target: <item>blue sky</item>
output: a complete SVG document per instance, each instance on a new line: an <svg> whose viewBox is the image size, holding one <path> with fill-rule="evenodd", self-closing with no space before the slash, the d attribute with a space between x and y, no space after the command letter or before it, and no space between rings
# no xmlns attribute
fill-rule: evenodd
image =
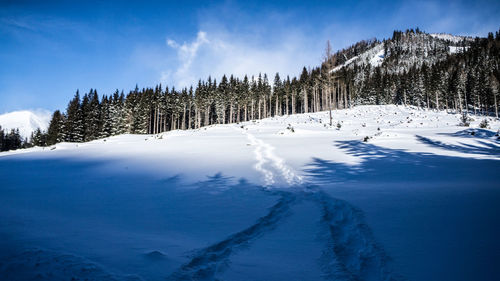
<svg viewBox="0 0 500 281"><path fill-rule="evenodd" d="M283 75L297 75L303 66L315 66L320 63L326 40L330 39L335 50L344 47L363 39L391 37L393 29L405 29L417 26L428 32L443 32L462 35L483 36L500 28L500 2L496 1L255 1L150 1L45 1L0 1L0 113L23 109L64 109L77 88L83 93L95 87L99 94L110 94L116 89L128 91L137 84L141 87L153 86L158 83L179 87L187 86L209 75L219 77L225 73L239 76L264 72L273 77L276 71Z"/></svg>

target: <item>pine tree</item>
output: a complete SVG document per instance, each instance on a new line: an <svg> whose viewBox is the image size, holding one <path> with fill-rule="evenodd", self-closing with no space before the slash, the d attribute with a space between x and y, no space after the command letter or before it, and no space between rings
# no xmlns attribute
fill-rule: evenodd
<svg viewBox="0 0 500 281"><path fill-rule="evenodd" d="M52 145L62 141L65 140L64 130L64 126L63 128L65 122L64 117L60 112L61 111L57 110L53 113L48 129L47 134L47 139L46 141L47 145Z"/></svg>
<svg viewBox="0 0 500 281"><path fill-rule="evenodd" d="M65 125L66 141L73 142L82 142L83 140L84 129L83 124L83 118L80 101L79 91L77 91L74 97L68 105L66 112L67 115Z"/></svg>

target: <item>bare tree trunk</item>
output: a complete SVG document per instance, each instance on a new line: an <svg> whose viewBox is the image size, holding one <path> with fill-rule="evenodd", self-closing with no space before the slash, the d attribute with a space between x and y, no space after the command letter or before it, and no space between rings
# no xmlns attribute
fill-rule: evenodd
<svg viewBox="0 0 500 281"><path fill-rule="evenodd" d="M184 103L183 110L183 114L181 128L183 130L187 129L186 128L186 106Z"/></svg>
<svg viewBox="0 0 500 281"><path fill-rule="evenodd" d="M438 93L440 92L436 91L435 94L436 109L439 111L439 104Z"/></svg>
<svg viewBox="0 0 500 281"><path fill-rule="evenodd" d="M347 109L347 85L346 83L342 83L344 84L344 108Z"/></svg>
<svg viewBox="0 0 500 281"><path fill-rule="evenodd" d="M168 129L168 114L167 116L166 111L163 115L163 130L165 133Z"/></svg>
<svg viewBox="0 0 500 281"><path fill-rule="evenodd" d="M228 124L229 123L233 123L233 104L231 101L230 105L229 120Z"/></svg>
<svg viewBox="0 0 500 281"><path fill-rule="evenodd" d="M342 96L343 94L342 89L343 91L342 87L343 87L341 82L340 81L339 79L338 89L337 98L338 96L337 103L337 108L340 109L341 109L343 105Z"/></svg>
<svg viewBox="0 0 500 281"><path fill-rule="evenodd" d="M236 121L238 124L241 120L240 115L241 108L240 110L240 105L238 102L237 107L236 117Z"/></svg>
<svg viewBox="0 0 500 281"><path fill-rule="evenodd" d="M279 98L277 94L276 93L275 106L275 115L280 115L279 112Z"/></svg>
<svg viewBox="0 0 500 281"><path fill-rule="evenodd" d="M289 105L289 101L288 92L285 97L286 101L285 102L284 114L287 115L289 114L289 108L288 110Z"/></svg>
<svg viewBox="0 0 500 281"><path fill-rule="evenodd" d="M210 125L210 119L209 121L210 113L210 106L207 106L207 109L205 111L204 126L206 126Z"/></svg>
<svg viewBox="0 0 500 281"><path fill-rule="evenodd" d="M304 106L303 104L304 109L303 113L308 113L308 102L307 91L305 87L303 89L303 98L304 102L303 100Z"/></svg>
<svg viewBox="0 0 500 281"><path fill-rule="evenodd" d="M258 118L260 121L261 117L261 100L259 97L258 106Z"/></svg>
<svg viewBox="0 0 500 281"><path fill-rule="evenodd" d="M352 82L349 88L349 103L348 101L349 108L352 108L352 103L353 105L352 98L352 94L351 94L354 88L354 86Z"/></svg>
<svg viewBox="0 0 500 281"><path fill-rule="evenodd" d="M336 109L337 107L337 103L338 87L338 80L335 84L335 91L331 94L333 94L332 101L333 99L333 108Z"/></svg>
<svg viewBox="0 0 500 281"><path fill-rule="evenodd" d="M325 108L323 109L330 110L331 108L331 103L330 94L330 90L331 90L329 86L327 85L325 88L325 95L326 101Z"/></svg>
<svg viewBox="0 0 500 281"><path fill-rule="evenodd" d="M188 125L187 130L192 129L193 124L192 119L193 118L192 114L192 110L193 106L190 104L189 104L187 117L188 119Z"/></svg>
<svg viewBox="0 0 500 281"><path fill-rule="evenodd" d="M254 101L252 98L251 105L251 116L250 120L256 119L254 118L255 108Z"/></svg>
<svg viewBox="0 0 500 281"><path fill-rule="evenodd" d="M150 134L151 126L151 120L152 122L151 117L151 111L150 113L150 117L148 121L147 134Z"/></svg>
<svg viewBox="0 0 500 281"><path fill-rule="evenodd" d="M477 103L479 108L479 112L481 113L481 109L482 111L480 100L479 95L477 95Z"/></svg>
<svg viewBox="0 0 500 281"><path fill-rule="evenodd" d="M465 90L464 93L464 101L465 111L468 112L467 100L467 96Z"/></svg>
<svg viewBox="0 0 500 281"><path fill-rule="evenodd" d="M157 134L157 130L158 118L158 111L157 107L155 107L154 114L154 121L153 130L153 134Z"/></svg>
<svg viewBox="0 0 500 281"><path fill-rule="evenodd" d="M496 94L497 93L493 92L494 100L495 114L497 119L499 117L498 112L497 99Z"/></svg>

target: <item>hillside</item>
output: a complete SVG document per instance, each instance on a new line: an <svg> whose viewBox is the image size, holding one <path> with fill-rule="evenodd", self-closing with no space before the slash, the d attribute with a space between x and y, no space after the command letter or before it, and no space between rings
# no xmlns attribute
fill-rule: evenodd
<svg viewBox="0 0 500 281"><path fill-rule="evenodd" d="M400 73L409 71L413 67L421 67L424 63L429 66L441 61L448 59L450 55L466 51L474 40L473 38L448 34L430 34L423 32L395 31L393 37L382 41L375 40L359 42L350 47L336 53L332 58L333 68L329 71L332 73L339 71L344 67L352 69L355 66L362 68L367 66L378 67L385 63L389 73Z"/></svg>
<svg viewBox="0 0 500 281"><path fill-rule="evenodd" d="M369 280L483 280L500 274L494 258L500 248L497 218L500 195L498 172L500 165L499 121L493 118L471 115L471 127L460 127L460 114L400 106L361 106L333 112L333 126L329 127L329 113L325 111L268 118L236 124L213 125L193 130L178 130L152 135L119 135L82 143L65 142L54 145L0 153L0 238L0 277L6 280L65 280L69 278L93 280L318 280L354 280L370 276ZM489 120L487 128L479 128L479 122Z"/></svg>

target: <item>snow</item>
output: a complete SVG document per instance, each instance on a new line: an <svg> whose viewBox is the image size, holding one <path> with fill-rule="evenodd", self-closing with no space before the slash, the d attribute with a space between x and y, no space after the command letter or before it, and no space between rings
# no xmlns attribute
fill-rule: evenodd
<svg viewBox="0 0 500 281"><path fill-rule="evenodd" d="M379 51L378 52L378 53L370 59L370 63L373 67L377 67L381 65L384 59L385 53L383 49Z"/></svg>
<svg viewBox="0 0 500 281"><path fill-rule="evenodd" d="M367 50L361 54L353 57L349 59L344 63L335 67L330 71L331 73L336 72L340 70L345 67L349 67L349 66L365 64L365 65L369 64L374 67L380 66L384 60L385 54L382 43L379 43L372 48Z"/></svg>
<svg viewBox="0 0 500 281"><path fill-rule="evenodd" d="M462 53L468 50L469 47L461 47L453 46L449 46L449 53L452 54L458 53Z"/></svg>
<svg viewBox="0 0 500 281"><path fill-rule="evenodd" d="M30 137L32 132L36 131L39 127L42 131L47 130L50 120L51 116L51 112L46 110L36 110L34 111L24 110L22 111L16 111L0 115L0 125L4 130L8 132L12 129L19 129L20 135L25 139Z"/></svg>
<svg viewBox="0 0 500 281"><path fill-rule="evenodd" d="M410 280L493 280L500 275L500 270L496 265L500 251L498 215L500 211L500 142L497 136L500 122L494 118L472 115L471 127L459 127L461 115L412 107L388 106L363 106L333 111L333 126L329 126L329 112L322 112L278 117L227 125L215 125L195 130L170 132L157 135L122 135L85 143L62 143L46 148L39 147L0 153L0 280L67 280L71 278L93 280ZM484 119L489 119L489 128L481 129L478 124Z"/></svg>
<svg viewBox="0 0 500 281"><path fill-rule="evenodd" d="M471 41L475 40L471 37L465 36L460 36L443 33L434 33L429 35L435 38L444 40L449 41L455 43L459 43L465 40L467 41Z"/></svg>
<svg viewBox="0 0 500 281"><path fill-rule="evenodd" d="M335 67L330 71L331 73L336 72L349 65L355 61L357 60L358 56L355 56L349 59L345 62L342 64Z"/></svg>

